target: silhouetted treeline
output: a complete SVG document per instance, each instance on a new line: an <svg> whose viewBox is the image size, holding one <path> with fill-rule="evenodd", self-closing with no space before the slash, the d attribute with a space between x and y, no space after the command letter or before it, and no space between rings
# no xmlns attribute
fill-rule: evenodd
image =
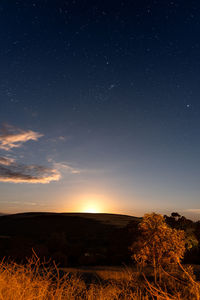
<svg viewBox="0 0 200 300"><path fill-rule="evenodd" d="M186 250L184 258L184 262L186 263L195 264L200 264L200 221L196 222L191 221L193 220L188 219L185 217L176 212L172 212L170 216L164 216L165 218L166 223L173 228L180 229L185 231L186 241Z"/></svg>

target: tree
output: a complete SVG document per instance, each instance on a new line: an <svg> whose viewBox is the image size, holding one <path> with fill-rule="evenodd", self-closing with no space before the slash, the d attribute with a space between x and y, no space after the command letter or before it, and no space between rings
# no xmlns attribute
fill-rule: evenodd
<svg viewBox="0 0 200 300"><path fill-rule="evenodd" d="M172 212L171 215L171 217L175 218L176 220L180 218L182 216L180 214L176 212Z"/></svg>
<svg viewBox="0 0 200 300"><path fill-rule="evenodd" d="M143 267L144 265L149 264L153 266L154 271L155 283L157 280L157 275L161 273L161 267L171 264L177 264L183 258L185 250L185 238L184 231L174 229L170 227L166 224L163 216L159 214L151 213L153 214L145 214L142 220L139 225L139 230L140 234L139 238L136 242L132 244L131 249L133 253L132 257L137 263Z"/></svg>

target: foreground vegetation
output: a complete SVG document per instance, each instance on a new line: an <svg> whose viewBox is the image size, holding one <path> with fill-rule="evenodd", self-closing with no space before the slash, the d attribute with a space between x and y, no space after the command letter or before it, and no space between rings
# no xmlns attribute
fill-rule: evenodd
<svg viewBox="0 0 200 300"><path fill-rule="evenodd" d="M154 299L178 300L195 299L200 299L200 284L196 279L192 266L188 265L183 266L181 262L186 251L190 251L193 240L188 238L186 231L174 228L167 224L166 217L153 213L151 214L146 214L137 226L138 233L137 238L129 247L134 266L126 268L117 273L110 270L86 270L80 274L76 269L72 270L62 268L58 269L54 260L42 263L34 251L32 258L28 258L26 263L7 262L3 260L0 265L0 299L4 300L16 300L14 299L29 300L36 299L41 300L45 299L49 300L80 299L96 300L104 299L108 300L129 299L147 300ZM179 220L180 218L177 214L173 216Z"/></svg>
<svg viewBox="0 0 200 300"><path fill-rule="evenodd" d="M98 281L94 282L87 282L82 278L76 274L66 273L61 277L57 268L48 263L41 263L36 256L28 261L26 265L19 265L15 263L11 263L1 262L0 269L0 299L5 300L30 300L35 299L42 300L46 299L53 300L62 300L67 299L71 300L80 299L96 300L105 299L107 300L128 299L148 300L153 299L167 299L165 300L176 299L200 299L200 284L195 279L191 267L183 268L180 264L179 268L169 272L163 271L162 281L156 284L152 278L150 269L143 273L130 271L129 269L125 269L119 273L117 277L113 276L112 272L99 272Z"/></svg>

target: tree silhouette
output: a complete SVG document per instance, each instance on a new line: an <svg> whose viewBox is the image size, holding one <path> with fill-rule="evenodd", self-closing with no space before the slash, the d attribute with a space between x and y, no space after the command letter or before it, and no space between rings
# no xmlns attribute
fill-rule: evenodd
<svg viewBox="0 0 200 300"><path fill-rule="evenodd" d="M171 218L172 217L176 219L180 218L182 216L180 214L176 212L172 212L171 214Z"/></svg>

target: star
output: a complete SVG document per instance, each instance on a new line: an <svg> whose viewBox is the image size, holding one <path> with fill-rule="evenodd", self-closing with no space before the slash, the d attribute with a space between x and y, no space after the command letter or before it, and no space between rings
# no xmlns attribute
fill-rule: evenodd
<svg viewBox="0 0 200 300"><path fill-rule="evenodd" d="M110 90L116 87L116 85L114 84L110 84L109 89Z"/></svg>

